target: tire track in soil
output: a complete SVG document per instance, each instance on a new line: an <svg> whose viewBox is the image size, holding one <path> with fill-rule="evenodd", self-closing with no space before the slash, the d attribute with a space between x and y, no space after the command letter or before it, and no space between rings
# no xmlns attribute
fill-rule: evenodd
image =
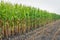
<svg viewBox="0 0 60 40"><path fill-rule="evenodd" d="M59 23L60 24L59 22L58 24L51 26L53 27L48 28L45 30L43 30L45 31L41 33L40 36L39 36L34 40L52 40L53 37L56 32L56 30L57 32L60 27Z"/></svg>
<svg viewBox="0 0 60 40"><path fill-rule="evenodd" d="M57 22L54 22L51 26L51 24L46 28L45 28L39 32L38 32L32 36L30 36L32 37L26 40L51 40L54 34L60 27L60 21Z"/></svg>
<svg viewBox="0 0 60 40"><path fill-rule="evenodd" d="M57 32L56 30L56 32L53 37L52 40L60 40L60 27Z"/></svg>
<svg viewBox="0 0 60 40"><path fill-rule="evenodd" d="M58 28L50 30L48 29L44 31L41 35L37 37L37 39L34 40L52 40L52 38L53 38L57 30L58 31L58 29L60 29L60 26ZM48 31L50 31L48 32ZM48 30L48 31L47 30Z"/></svg>

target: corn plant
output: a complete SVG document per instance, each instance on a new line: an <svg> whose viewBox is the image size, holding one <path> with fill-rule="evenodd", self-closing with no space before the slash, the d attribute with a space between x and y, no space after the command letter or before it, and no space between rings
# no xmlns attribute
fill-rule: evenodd
<svg viewBox="0 0 60 40"><path fill-rule="evenodd" d="M32 30L36 29L45 25L48 23L49 23L56 20L60 19L60 15L58 15L54 13L47 12L46 10L40 10L39 8L37 9L33 7L28 7L24 5L20 4L21 5L16 4L12 5L11 3L7 3L1 2L0 5L0 37L2 34L2 37L7 37L8 39L8 36L13 36L17 34L20 34L21 35L26 33Z"/></svg>

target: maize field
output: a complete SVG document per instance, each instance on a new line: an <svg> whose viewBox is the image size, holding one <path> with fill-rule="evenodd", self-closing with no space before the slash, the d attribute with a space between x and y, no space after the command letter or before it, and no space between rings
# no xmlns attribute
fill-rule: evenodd
<svg viewBox="0 0 60 40"><path fill-rule="evenodd" d="M60 15L55 14L57 13L52 13L48 12L45 10L41 10L41 9L28 6L27 6L20 4L21 5L17 4L14 4L14 5L10 3L4 3L3 1L1 2L0 3L0 38L4 38L4 37L8 38L9 36L13 36L17 34L23 35L24 34L34 30L43 26L53 21L55 21L59 19L60 19Z"/></svg>

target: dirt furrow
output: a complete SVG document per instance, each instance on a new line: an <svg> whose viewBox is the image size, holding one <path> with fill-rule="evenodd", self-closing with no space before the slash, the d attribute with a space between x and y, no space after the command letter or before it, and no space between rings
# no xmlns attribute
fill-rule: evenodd
<svg viewBox="0 0 60 40"><path fill-rule="evenodd" d="M60 40L60 27L57 32L56 30L56 32L53 37L52 40Z"/></svg>
<svg viewBox="0 0 60 40"><path fill-rule="evenodd" d="M56 22L55 22L51 24L46 28L42 29L41 31L37 31L33 36L30 36L32 37L27 40L43 40L44 37L44 40L46 39L50 39L51 40L53 35L57 30L59 27L60 29L60 21ZM46 35L48 36L43 36Z"/></svg>
<svg viewBox="0 0 60 40"><path fill-rule="evenodd" d="M52 40L53 37L55 33L60 27L60 22L53 25L54 26L48 27L45 31L44 29L44 33L43 31L39 36L35 37L35 40Z"/></svg>

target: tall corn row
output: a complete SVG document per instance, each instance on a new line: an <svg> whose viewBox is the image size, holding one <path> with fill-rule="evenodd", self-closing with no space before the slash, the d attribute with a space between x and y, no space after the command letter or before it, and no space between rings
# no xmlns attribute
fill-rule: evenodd
<svg viewBox="0 0 60 40"><path fill-rule="evenodd" d="M30 31L40 27L47 24L48 23L54 21L58 19L60 19L60 15L52 14L54 13L49 13L49 12L38 9L37 9L33 7L27 7L20 4L21 5L16 4L12 5L13 4L1 2L0 5L0 39L6 37L7 38L11 36L17 35L17 34L21 35L26 33Z"/></svg>

